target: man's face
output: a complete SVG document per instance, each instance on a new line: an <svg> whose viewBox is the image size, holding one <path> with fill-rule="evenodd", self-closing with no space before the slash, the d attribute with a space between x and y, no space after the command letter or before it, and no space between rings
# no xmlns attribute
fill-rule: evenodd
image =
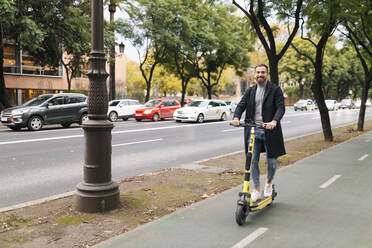
<svg viewBox="0 0 372 248"><path fill-rule="evenodd" d="M257 67L255 70L255 78L257 83L261 84L265 82L267 78L268 74L267 69L266 71L266 67L262 66L261 67Z"/></svg>

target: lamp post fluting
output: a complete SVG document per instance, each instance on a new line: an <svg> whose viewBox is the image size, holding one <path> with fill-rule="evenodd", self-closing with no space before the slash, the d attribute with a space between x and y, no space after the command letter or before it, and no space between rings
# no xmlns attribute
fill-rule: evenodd
<svg viewBox="0 0 372 248"><path fill-rule="evenodd" d="M91 36L92 46L89 60L91 68L88 74L89 80L88 109L88 119L82 126L84 130L85 144L85 150L84 177L83 181L77 185L76 192L76 209L83 212L100 212L115 209L119 204L119 195L118 184L111 180L111 156L112 150L111 143L112 139L111 132L114 125L107 120L108 100L106 82L108 75L105 68L106 60L104 51L103 32L104 25L103 20L103 0L91 0L92 28L92 32Z"/></svg>

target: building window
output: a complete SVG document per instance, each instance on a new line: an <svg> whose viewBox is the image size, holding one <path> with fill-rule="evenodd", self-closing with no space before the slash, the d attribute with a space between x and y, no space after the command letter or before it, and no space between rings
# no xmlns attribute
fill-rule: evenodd
<svg viewBox="0 0 372 248"><path fill-rule="evenodd" d="M55 68L48 66L40 66L35 64L32 58L27 51L21 50L16 47L11 41L6 41L4 44L4 73L11 74L26 75L49 76L54 76L61 77L63 76L62 67L61 65Z"/></svg>

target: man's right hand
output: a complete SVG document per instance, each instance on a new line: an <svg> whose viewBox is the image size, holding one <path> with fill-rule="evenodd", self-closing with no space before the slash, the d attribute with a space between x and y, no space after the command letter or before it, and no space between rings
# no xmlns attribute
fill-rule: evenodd
<svg viewBox="0 0 372 248"><path fill-rule="evenodd" d="M240 125L240 120L238 118L234 118L231 123L232 125L236 127Z"/></svg>

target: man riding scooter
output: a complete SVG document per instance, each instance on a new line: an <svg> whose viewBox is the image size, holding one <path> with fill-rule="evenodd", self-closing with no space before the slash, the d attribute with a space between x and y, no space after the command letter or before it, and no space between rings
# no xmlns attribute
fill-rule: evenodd
<svg viewBox="0 0 372 248"><path fill-rule="evenodd" d="M285 150L283 136L280 121L285 113L285 109L283 93L279 86L267 80L268 74L268 66L261 64L255 67L255 77L256 85L247 89L244 95L236 108L233 120L231 124L239 127L242 114L246 110L245 121L247 123L254 121L256 125L255 134L255 144L253 154L251 171L254 187L251 197L253 203L262 199L260 191L260 185L259 176L260 176L259 165L260 153L266 151L266 155L268 167L267 172L267 179L263 197L268 197L272 195L272 183L277 167L277 158L285 154ZM249 128L246 127L244 133L245 149L246 155L248 151Z"/></svg>

